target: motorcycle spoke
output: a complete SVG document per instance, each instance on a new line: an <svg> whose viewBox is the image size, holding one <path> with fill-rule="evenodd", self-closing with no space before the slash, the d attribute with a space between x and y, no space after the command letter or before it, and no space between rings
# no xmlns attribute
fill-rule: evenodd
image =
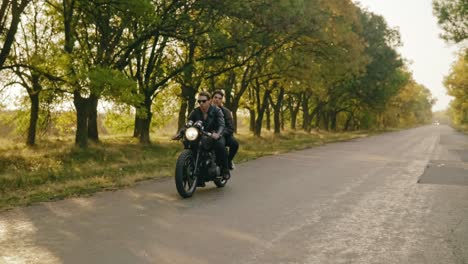
<svg viewBox="0 0 468 264"><path fill-rule="evenodd" d="M193 161L189 159L187 159L185 163L186 170L185 171L183 179L184 185L184 189L189 190L192 188L195 183L195 179L193 178L191 174L193 166Z"/></svg>

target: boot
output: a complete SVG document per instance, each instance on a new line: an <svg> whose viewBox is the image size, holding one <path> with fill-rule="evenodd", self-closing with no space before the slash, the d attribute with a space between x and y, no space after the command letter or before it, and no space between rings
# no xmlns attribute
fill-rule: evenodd
<svg viewBox="0 0 468 264"><path fill-rule="evenodd" d="M225 180L229 180L231 176L230 173L229 169L224 169L222 175L223 175L223 179Z"/></svg>
<svg viewBox="0 0 468 264"><path fill-rule="evenodd" d="M229 164L229 170L235 170L235 165L233 161L230 161Z"/></svg>

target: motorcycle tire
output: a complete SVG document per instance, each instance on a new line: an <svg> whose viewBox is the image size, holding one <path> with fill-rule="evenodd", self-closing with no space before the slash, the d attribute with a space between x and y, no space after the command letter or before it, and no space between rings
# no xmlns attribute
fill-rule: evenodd
<svg viewBox="0 0 468 264"><path fill-rule="evenodd" d="M177 190L179 194L182 198L188 198L192 196L196 190L198 177L192 173L194 173L195 162L192 151L188 150L184 150L179 156L176 163L175 178L175 182Z"/></svg>
<svg viewBox="0 0 468 264"><path fill-rule="evenodd" d="M215 185L219 188L222 188L227 184L228 180L224 179L215 179L214 181Z"/></svg>

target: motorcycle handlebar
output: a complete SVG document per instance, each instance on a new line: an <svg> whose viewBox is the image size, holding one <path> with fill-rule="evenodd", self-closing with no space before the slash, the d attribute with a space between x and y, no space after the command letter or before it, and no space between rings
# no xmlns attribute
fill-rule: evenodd
<svg viewBox="0 0 468 264"><path fill-rule="evenodd" d="M179 140L183 138L183 133L185 132L181 131L180 133L171 137L171 140ZM207 136L212 137L213 133L207 132L200 129L199 130L202 134Z"/></svg>
<svg viewBox="0 0 468 264"><path fill-rule="evenodd" d="M210 137L212 136L212 133L203 131L201 131L202 133L203 134Z"/></svg>

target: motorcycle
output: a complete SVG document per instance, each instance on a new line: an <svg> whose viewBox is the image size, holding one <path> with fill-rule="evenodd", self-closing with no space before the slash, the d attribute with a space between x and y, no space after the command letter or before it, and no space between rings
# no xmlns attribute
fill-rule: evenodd
<svg viewBox="0 0 468 264"><path fill-rule="evenodd" d="M175 182L177 190L181 197L186 198L191 197L194 193L197 187L204 187L206 182L213 181L218 188L224 187L228 181L228 179L223 178L221 169L216 163L216 157L213 148L214 139L211 136L212 134L203 130L203 122L201 121L194 122L190 120L186 125L184 130L176 137L173 139L183 139L184 149L177 159L175 171Z"/></svg>

